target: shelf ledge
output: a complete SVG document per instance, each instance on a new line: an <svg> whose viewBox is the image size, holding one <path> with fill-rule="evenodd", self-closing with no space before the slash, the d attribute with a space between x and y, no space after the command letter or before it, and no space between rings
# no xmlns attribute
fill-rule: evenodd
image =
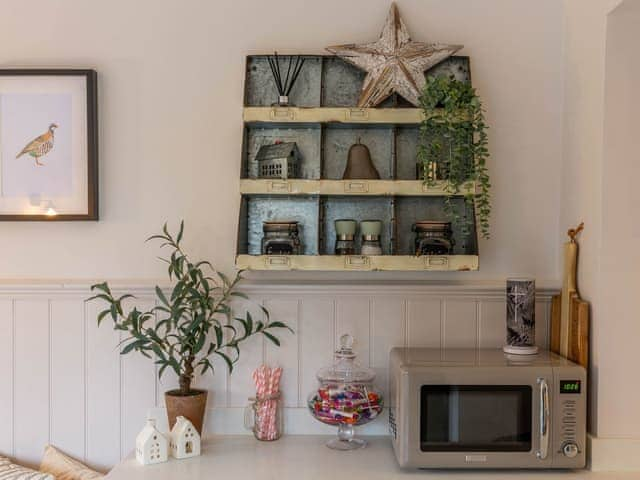
<svg viewBox="0 0 640 480"><path fill-rule="evenodd" d="M367 108L345 107L243 107L243 120L247 123L337 123L358 124L362 123L369 124L420 124L426 117L420 108ZM462 113L458 116L460 121L465 119L466 115ZM433 115L440 116L439 112Z"/></svg>
<svg viewBox="0 0 640 480"><path fill-rule="evenodd" d="M479 270L479 257L474 255L424 256L390 255L374 256L352 255L343 256L329 255L253 255L241 254L236 257L236 268L244 270L280 271L302 270L307 271L466 271Z"/></svg>
<svg viewBox="0 0 640 480"><path fill-rule="evenodd" d="M476 185L469 181L459 193L451 193L446 181L439 181L430 186L419 180L319 180L297 179L241 179L240 190L242 194L289 195L318 195L339 196L344 195L369 196L459 196L474 193Z"/></svg>

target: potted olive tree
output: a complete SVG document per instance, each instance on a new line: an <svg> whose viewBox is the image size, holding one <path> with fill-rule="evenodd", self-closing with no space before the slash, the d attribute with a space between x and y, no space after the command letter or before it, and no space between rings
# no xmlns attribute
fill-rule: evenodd
<svg viewBox="0 0 640 480"><path fill-rule="evenodd" d="M241 278L240 271L232 281L206 261L193 262L181 248L184 228L183 221L176 236L170 234L165 223L162 234L152 236L147 240L160 240L163 248L171 249L169 257L163 260L168 264L168 275L173 284L172 290L166 294L157 285L155 291L159 304L150 310L139 310L136 306L126 310L122 303L133 295L126 294L115 298L107 282L91 286L97 294L88 300L100 299L107 303L106 308L98 313L98 326L106 318L112 319L114 330L125 331L128 335L120 344L122 355L135 351L149 358L154 357L160 378L169 369L175 373L179 380L179 389L165 392L165 399L170 429L175 423L177 416L187 417L201 434L208 391L195 389L192 385L196 372L202 374L214 371L212 357L217 356L223 359L230 372L239 358L241 342L259 333L278 346L280 342L274 332L279 329L291 329L281 322L269 320L269 312L262 305L263 320L254 319L249 312L242 316L235 316L232 307L232 301L247 301L248 297L237 288Z"/></svg>

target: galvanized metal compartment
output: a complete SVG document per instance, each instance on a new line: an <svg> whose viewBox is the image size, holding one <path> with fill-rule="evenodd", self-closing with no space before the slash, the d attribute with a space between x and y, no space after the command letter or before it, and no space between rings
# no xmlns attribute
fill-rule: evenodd
<svg viewBox="0 0 640 480"><path fill-rule="evenodd" d="M247 56L245 87L244 130L241 169L241 202L236 263L237 268L257 270L425 270L478 270L478 245L475 227L466 235L454 228L455 245L453 255L415 257L413 248L412 222L426 218L443 218L443 196L447 195L445 181L429 187L416 178L416 151L422 112L394 95L378 109L354 109L365 74L334 56L306 56L305 65L290 95L291 107L273 107L277 93L265 55ZM383 221L382 256L334 256L335 230L333 222L336 218L379 219ZM299 179L259 179L256 155L262 145L271 144L276 140L296 143L300 152ZM298 220L304 255L261 255L262 222L268 220ZM382 180L342 180L349 146L359 140L368 146ZM447 74L471 82L468 57L451 57L427 72L426 76ZM465 191L473 191L475 186L469 183ZM461 197L454 202L465 208ZM467 208L466 215L475 215Z"/></svg>

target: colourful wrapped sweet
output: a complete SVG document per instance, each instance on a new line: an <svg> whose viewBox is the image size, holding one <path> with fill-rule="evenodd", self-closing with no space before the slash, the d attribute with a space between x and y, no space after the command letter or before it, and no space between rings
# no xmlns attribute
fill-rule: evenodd
<svg viewBox="0 0 640 480"><path fill-rule="evenodd" d="M334 449L347 450L364 447L367 442L354 436L354 426L363 425L373 420L382 412L383 404L382 397L373 385L375 373L370 369L359 366L355 361L355 355L353 351L353 338L349 335L343 335L340 340L341 344L340 349L335 352L335 362L332 366L321 369L317 375L320 387L309 395L308 404L309 410L314 418L326 424L338 426L338 437L328 442L327 446Z"/></svg>

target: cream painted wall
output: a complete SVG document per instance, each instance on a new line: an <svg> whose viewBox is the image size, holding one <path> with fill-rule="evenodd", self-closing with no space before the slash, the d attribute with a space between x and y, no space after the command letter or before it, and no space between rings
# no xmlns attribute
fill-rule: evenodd
<svg viewBox="0 0 640 480"><path fill-rule="evenodd" d="M637 382L629 381L629 375L633 376L633 369L629 367L636 355L640 329L635 303L640 282L640 258L637 247L640 231L637 225L637 208L640 201L634 181L640 172L638 161L639 144L636 113L639 107L635 90L640 82L640 64L635 50L640 39L637 28L640 17L640 3L636 0L617 0L599 1L565 0L565 55L566 59L562 199L561 227L585 220L586 228L581 241L579 287L583 296L592 302L591 431L604 441L614 438L640 439L640 415L637 408L640 398ZM623 449L619 464L633 462L637 469L638 441ZM599 440L593 447L610 453L620 450L620 443L613 450ZM608 466L617 463L609 458Z"/></svg>
<svg viewBox="0 0 640 480"><path fill-rule="evenodd" d="M187 220L187 244L196 255L210 258L225 270L231 270L236 234L244 56L251 52L285 51L320 52L328 44L369 41L377 37L387 12L390 0L311 1L287 0L218 2L150 0L97 2L77 0L0 0L0 66L93 67L99 71L101 147L101 221L97 223L0 223L0 279L109 278L145 279L163 276L162 266L142 240L166 221ZM562 120L562 2L555 0L428 0L400 0L399 9L415 40L465 43L463 54L471 56L473 80L486 104L491 141L494 208L492 241L481 243L481 272L455 275L421 274L369 274L368 278L433 278L498 279L514 274L535 275L539 281L557 280Z"/></svg>
<svg viewBox="0 0 640 480"><path fill-rule="evenodd" d="M591 433L597 433L596 411L597 407L598 352L595 347L599 336L598 312L599 253L601 232L603 111L604 113L604 70L606 27L606 15L615 6L616 0L607 1L595 0L564 0L565 14L564 37L565 67L564 119L560 230L560 242L566 241L566 229L584 220L586 229L580 240L580 251L578 285L581 295L592 303L592 313L593 321L590 380Z"/></svg>
<svg viewBox="0 0 640 480"><path fill-rule="evenodd" d="M598 435L604 437L620 437L640 439L640 386L629 378L630 368L625 368L636 355L640 336L640 320L636 303L640 286L640 231L638 211L640 200L637 180L640 176L640 130L637 117L640 106L637 90L640 83L640 59L636 50L640 42L640 1L626 0L608 16L607 29L602 186L602 232L600 262L600 273L602 286L600 298L601 328L597 348L599 357L598 372Z"/></svg>

